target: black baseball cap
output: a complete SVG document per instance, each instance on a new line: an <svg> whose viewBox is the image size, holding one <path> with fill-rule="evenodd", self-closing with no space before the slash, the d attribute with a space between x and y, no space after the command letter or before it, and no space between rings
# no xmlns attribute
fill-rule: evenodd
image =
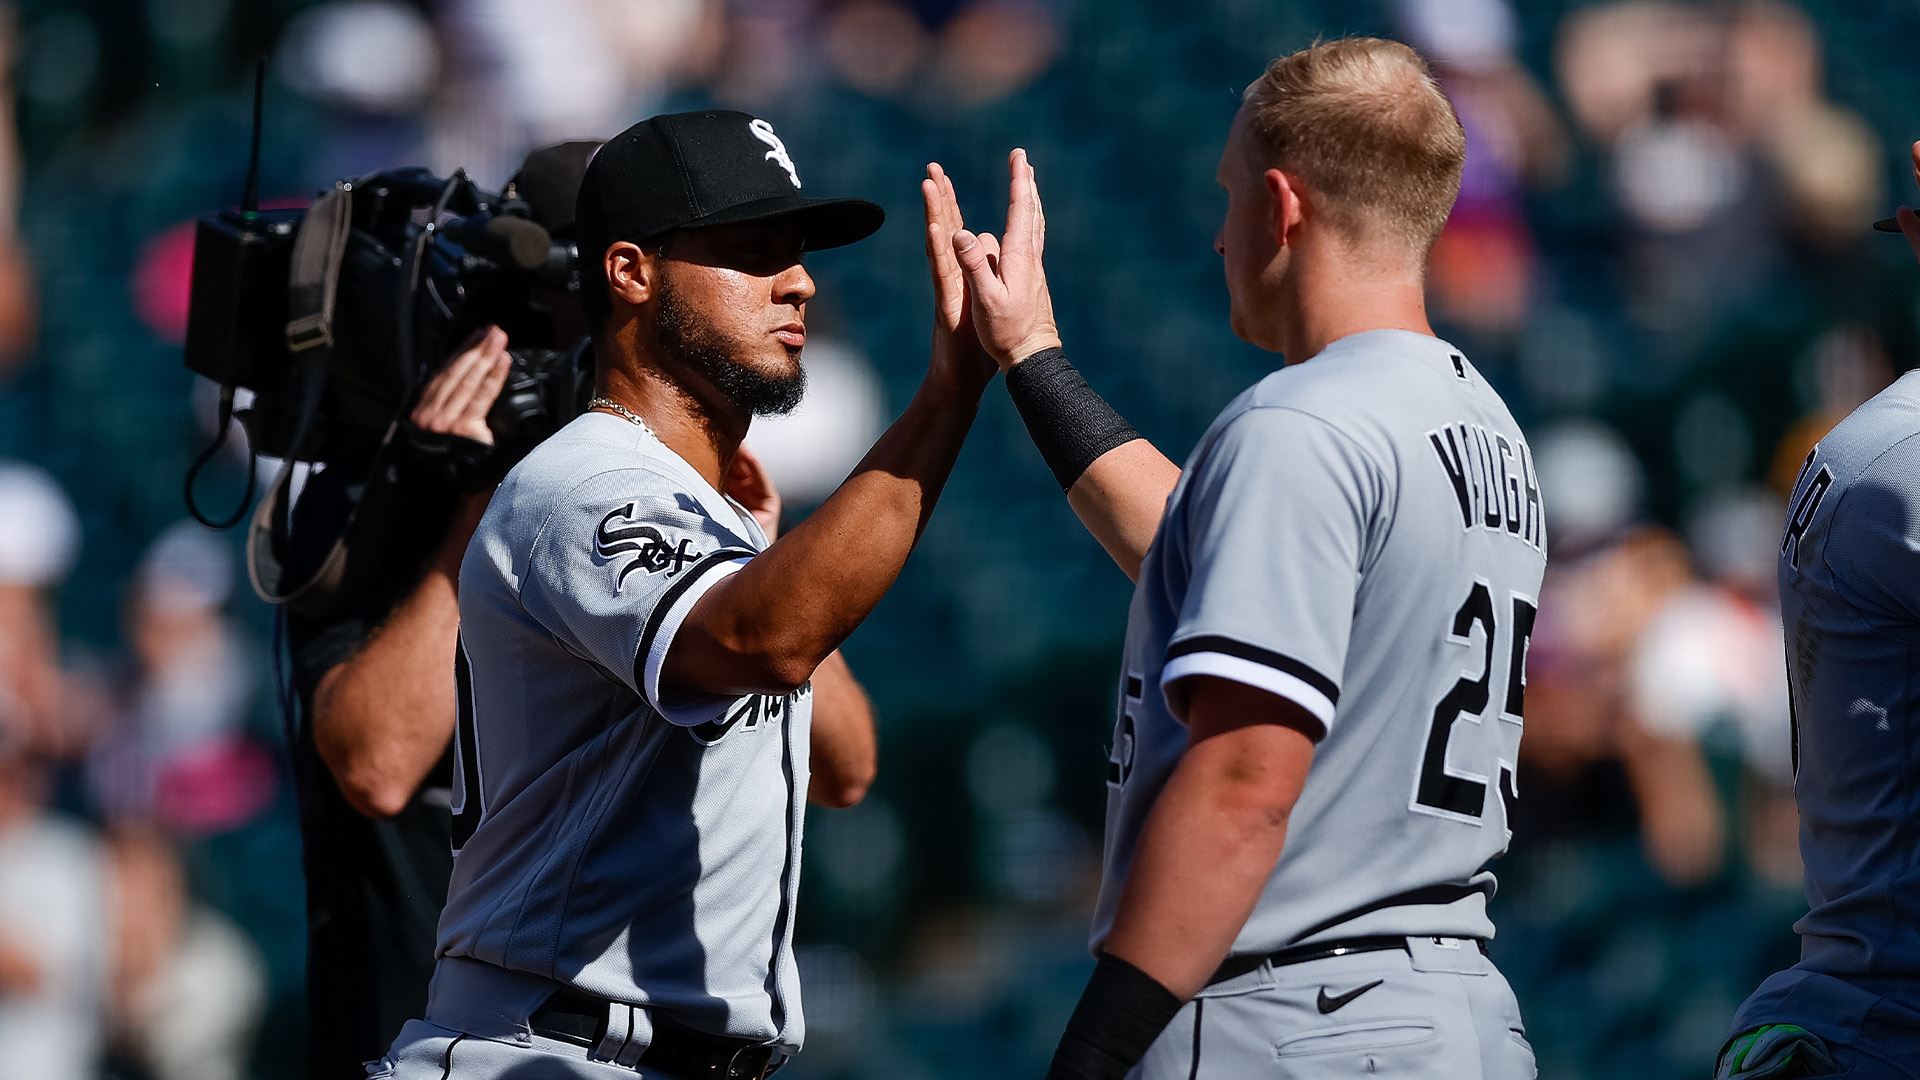
<svg viewBox="0 0 1920 1080"><path fill-rule="evenodd" d="M717 110L659 115L635 125L602 145L588 166L579 190L574 224L584 262L595 263L615 241L644 242L679 228L804 217L806 251L847 245L873 234L885 220L882 207L862 199L804 197L800 172L769 122L738 111Z"/></svg>

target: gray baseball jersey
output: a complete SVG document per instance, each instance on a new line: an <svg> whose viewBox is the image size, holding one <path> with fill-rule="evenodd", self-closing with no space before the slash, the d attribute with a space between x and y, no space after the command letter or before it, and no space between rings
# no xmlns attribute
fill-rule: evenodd
<svg viewBox="0 0 1920 1080"><path fill-rule="evenodd" d="M649 433L620 417L594 412L580 416L533 451L500 485L466 553L460 576L459 712L454 829L457 853L437 951L557 980L613 1000L665 1008L702 1030L798 1048L804 1034L791 943L808 767L811 690L783 697L677 696L660 685L660 668L676 633L697 599L766 546L755 521Z"/></svg>
<svg viewBox="0 0 1920 1080"><path fill-rule="evenodd" d="M1309 940L1376 934L1492 936L1484 904L1495 883L1484 864L1504 851L1521 721L1526 650L1545 561L1545 525L1531 452L1503 402L1459 352L1443 341L1405 331L1381 330L1345 337L1308 361L1275 372L1232 401L1196 446L1171 497L1132 598L1109 775L1105 875L1092 936L1097 949L1111 925L1145 818L1188 743L1179 708L1179 680L1204 673L1280 694L1312 715L1320 736L1279 864L1231 951L1255 955Z"/></svg>
<svg viewBox="0 0 1920 1080"><path fill-rule="evenodd" d="M1777 1020L1791 1020L1827 1034L1806 1012L1833 1012L1845 994L1808 976L1831 976L1865 985L1920 1010L1913 974L1920 969L1920 858L1916 858L1915 807L1920 801L1920 609L1920 372L1912 372L1862 406L1824 437L1802 466L1790 501L1778 565L1794 731L1795 787L1808 914L1796 924L1803 956L1796 968L1772 977L1742 1009L1734 1031Z"/></svg>

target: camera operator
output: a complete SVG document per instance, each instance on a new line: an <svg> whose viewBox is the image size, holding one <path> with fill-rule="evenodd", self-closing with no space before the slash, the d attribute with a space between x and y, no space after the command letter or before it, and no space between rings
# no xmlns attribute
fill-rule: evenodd
<svg viewBox="0 0 1920 1080"><path fill-rule="evenodd" d="M360 586L324 621L288 614L288 643L303 722L292 754L304 777L302 817L308 904L309 1073L316 1080L362 1076L360 1062L379 1055L404 1021L424 1003L433 965L434 936L451 869L449 750L455 715L451 659L458 625L456 582L461 557L491 491L465 493L409 478L404 485L386 552ZM410 418L421 431L492 442L485 418L509 371L505 334L491 327L429 382ZM319 560L351 505L350 489L366 476L366 461L333 461L310 480L294 510L290 561Z"/></svg>
<svg viewBox="0 0 1920 1080"><path fill-rule="evenodd" d="M447 472L409 462L375 477L372 449L330 457L309 479L294 506L287 542L288 567L317 567L371 483L397 483L392 520L375 542L381 545L323 618L288 611L288 645L302 722L291 749L300 783L308 910L308 1068L313 1080L360 1080L365 1060L380 1057L405 1021L423 1009L434 964L435 934L452 866L450 839L451 743L455 722L454 650L458 624L456 585L462 555L493 489L455 482ZM423 387L408 417L418 442L495 444L487 418L510 374L507 332L490 325L479 330ZM571 230L573 196L595 143L536 150L513 181L539 223L557 236ZM558 334L580 317L569 297L551 305Z"/></svg>

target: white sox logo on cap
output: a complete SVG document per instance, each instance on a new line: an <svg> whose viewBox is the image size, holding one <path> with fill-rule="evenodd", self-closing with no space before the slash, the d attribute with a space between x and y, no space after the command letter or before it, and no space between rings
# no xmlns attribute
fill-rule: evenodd
<svg viewBox="0 0 1920 1080"><path fill-rule="evenodd" d="M764 157L774 161L785 170L795 188L799 189L802 185L797 175L796 168L781 139L775 134L771 124L763 119L754 118L749 125L750 132L758 139L772 148Z"/></svg>

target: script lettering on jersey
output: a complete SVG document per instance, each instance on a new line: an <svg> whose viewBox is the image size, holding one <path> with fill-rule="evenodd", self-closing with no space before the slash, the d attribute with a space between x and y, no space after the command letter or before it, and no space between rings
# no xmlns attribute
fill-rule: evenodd
<svg viewBox="0 0 1920 1080"><path fill-rule="evenodd" d="M1539 485L1529 447L1523 442L1467 421L1426 433L1457 500L1464 530L1479 528L1511 535L1544 553L1545 529Z"/></svg>
<svg viewBox="0 0 1920 1080"><path fill-rule="evenodd" d="M1792 568L1798 570L1800 558L1801 543L1835 478L1830 467L1823 465L1801 492L1789 515L1780 550L1781 556L1788 559ZM1800 477L1804 478L1819 452L1817 447L1808 456L1800 471Z"/></svg>
<svg viewBox="0 0 1920 1080"><path fill-rule="evenodd" d="M689 733L703 744L712 745L733 730L752 731L777 722L784 716L790 714L798 702L813 693L809 682L789 695L748 695L739 699L719 718L688 728Z"/></svg>
<svg viewBox="0 0 1920 1080"><path fill-rule="evenodd" d="M595 532L594 551L600 558L610 560L629 553L635 557L618 572L615 591L620 591L627 577L636 570L645 570L650 573L666 572L670 578L700 555L691 550L691 539L681 538L677 545L670 544L660 531L652 526L643 524L615 525L616 520L631 522L636 504L630 503L605 515Z"/></svg>

